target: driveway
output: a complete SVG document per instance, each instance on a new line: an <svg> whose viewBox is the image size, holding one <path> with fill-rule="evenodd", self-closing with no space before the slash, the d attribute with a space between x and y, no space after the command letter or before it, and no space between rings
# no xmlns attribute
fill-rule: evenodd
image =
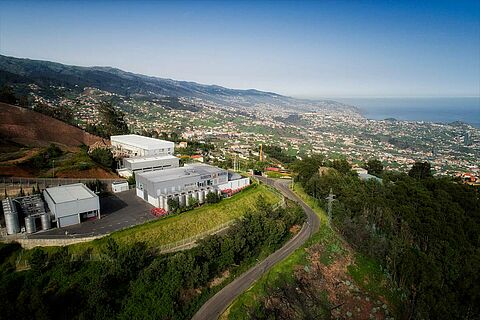
<svg viewBox="0 0 480 320"><path fill-rule="evenodd" d="M46 239L94 236L106 234L128 227L137 225L156 218L150 212L152 206L135 195L135 188L131 190L100 198L100 203L101 219L94 220L71 226L51 229L46 231L41 231L34 234L28 235L28 238L44 238Z"/></svg>

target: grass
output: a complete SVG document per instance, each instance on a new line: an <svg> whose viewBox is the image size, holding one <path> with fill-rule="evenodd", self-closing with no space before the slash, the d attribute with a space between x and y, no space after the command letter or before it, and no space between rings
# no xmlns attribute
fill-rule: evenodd
<svg viewBox="0 0 480 320"><path fill-rule="evenodd" d="M267 177L272 178L280 178L285 177L290 178L290 175L278 172L271 171L267 171L267 173L266 171Z"/></svg>
<svg viewBox="0 0 480 320"><path fill-rule="evenodd" d="M284 260L273 267L268 273L264 275L252 286L248 290L238 297L221 317L221 319L246 319L247 315L245 313L246 308L256 308L260 306L261 299L269 294L266 289L283 284L293 282L293 270L298 267L309 268L309 261L307 249L313 245L320 244L323 248L322 255L319 260L325 265L329 265L337 258L348 252L341 238L328 224L328 218L325 212L316 199L308 195L299 184L295 184L294 189L295 193L312 208L321 220L321 224L318 232L311 237L308 241ZM393 292L390 288L389 283L387 278L376 261L366 258L359 254L354 254L355 259L355 263L348 267L348 272L357 285L374 297L385 297L394 307L399 305L398 292Z"/></svg>
<svg viewBox="0 0 480 320"><path fill-rule="evenodd" d="M146 242L148 246L155 248L189 238L214 228L233 219L239 218L247 212L254 204L258 196L263 196L269 204L279 201L279 196L275 191L264 185L257 185L255 184L230 198L215 204L207 204L193 210L161 219L152 221L141 225L112 233L110 236L120 243ZM89 248L95 250L107 241L106 237L91 242L75 244L71 246L71 252L81 252Z"/></svg>

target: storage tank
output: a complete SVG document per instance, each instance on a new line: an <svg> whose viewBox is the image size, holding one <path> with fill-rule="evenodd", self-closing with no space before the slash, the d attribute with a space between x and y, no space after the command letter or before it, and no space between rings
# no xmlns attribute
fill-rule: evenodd
<svg viewBox="0 0 480 320"><path fill-rule="evenodd" d="M179 197L179 203L180 207L182 207L186 205L185 195L184 194L180 194Z"/></svg>
<svg viewBox="0 0 480 320"><path fill-rule="evenodd" d="M14 205L13 201L9 198L2 200L2 204L4 213L7 232L8 235L15 234L19 232L20 232L20 228L18 216L15 205Z"/></svg>
<svg viewBox="0 0 480 320"><path fill-rule="evenodd" d="M36 231L35 219L33 217L29 216L25 217L25 227L26 231L28 234L35 233Z"/></svg>
<svg viewBox="0 0 480 320"><path fill-rule="evenodd" d="M51 222L50 215L47 213L45 213L40 216L41 220L41 221L42 230L47 230L51 228Z"/></svg>
<svg viewBox="0 0 480 320"><path fill-rule="evenodd" d="M198 199L200 204L203 204L204 202L204 194L203 190L199 190L201 191L198 191Z"/></svg>

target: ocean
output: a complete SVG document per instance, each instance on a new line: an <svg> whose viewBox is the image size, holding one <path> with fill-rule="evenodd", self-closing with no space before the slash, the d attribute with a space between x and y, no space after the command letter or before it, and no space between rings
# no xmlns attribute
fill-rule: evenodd
<svg viewBox="0 0 480 320"><path fill-rule="evenodd" d="M400 120L427 121L430 122L447 123L455 121L461 121L470 124L480 129L480 97L462 97L460 98L334 98L334 100L358 107L362 112L366 118L380 120L388 118L393 118Z"/></svg>

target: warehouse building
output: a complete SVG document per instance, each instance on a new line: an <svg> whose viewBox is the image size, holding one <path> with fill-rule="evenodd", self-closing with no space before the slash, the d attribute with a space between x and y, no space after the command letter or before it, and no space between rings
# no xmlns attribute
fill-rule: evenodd
<svg viewBox="0 0 480 320"><path fill-rule="evenodd" d="M204 203L208 193L213 192L220 194L222 190L234 187L242 188L250 184L249 178L241 178L241 176L235 176L240 178L229 181L229 174L226 170L213 166L202 164L192 164L187 166L161 171L157 171L140 173L136 175L136 192L138 196L156 207L162 208L168 211L168 200L173 199L177 200L181 206L189 206L189 198L194 198L200 203ZM232 182L235 180L241 180L241 182Z"/></svg>
<svg viewBox="0 0 480 320"><path fill-rule="evenodd" d="M179 167L179 158L172 155L165 155L161 156L146 157L124 158L123 160L123 164L122 168L118 169L117 171L120 176L128 178L129 177L136 173L175 168Z"/></svg>
<svg viewBox="0 0 480 320"><path fill-rule="evenodd" d="M99 197L83 184L78 182L77 184L73 184L48 188L43 191L44 198L51 212L54 216L58 227L63 227L81 223L82 221L89 220L93 218L100 218L100 206Z"/></svg>
<svg viewBox="0 0 480 320"><path fill-rule="evenodd" d="M172 155L174 151L174 143L169 141L162 140L133 134L121 135L111 136L112 153L116 157L146 157L153 156Z"/></svg>

